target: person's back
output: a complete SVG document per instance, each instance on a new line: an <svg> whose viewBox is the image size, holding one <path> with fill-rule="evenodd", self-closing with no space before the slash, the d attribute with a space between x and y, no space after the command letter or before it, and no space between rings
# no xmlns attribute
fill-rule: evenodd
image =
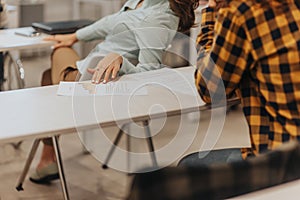
<svg viewBox="0 0 300 200"><path fill-rule="evenodd" d="M261 152L272 149L291 139L300 139L300 29L300 2L295 0L260 1L252 0L234 0L229 2L229 5L219 10L218 15L218 23L215 24L216 34L216 39L212 45L210 54L213 61L219 68L224 84L227 96L231 96L233 92L238 86L241 92L244 113L249 124L252 142L255 152ZM198 74L197 84L200 85L199 90L203 97L206 95L202 78ZM199 36L199 43L203 45L204 37Z"/></svg>
<svg viewBox="0 0 300 200"><path fill-rule="evenodd" d="M245 23L246 33L249 38L251 47L249 49L254 61L250 67L249 77L250 81L245 80L241 87L246 89L243 94L243 99L245 106L249 105L251 108L251 115L248 119L251 125L252 139L257 141L260 150L272 149L279 145L283 142L300 136L300 66L300 3L297 7L293 0L287 0L288 5L281 5L275 1L270 1L271 6L253 5L253 1L248 1L244 3L237 3L237 8L242 9L241 13L245 19ZM252 98L246 98L249 92L253 93ZM259 130L255 130L257 122L260 122ZM259 137L254 137L255 133ZM245 8L248 4L249 8ZM258 104L262 106L254 106ZM252 115L256 113L259 115Z"/></svg>

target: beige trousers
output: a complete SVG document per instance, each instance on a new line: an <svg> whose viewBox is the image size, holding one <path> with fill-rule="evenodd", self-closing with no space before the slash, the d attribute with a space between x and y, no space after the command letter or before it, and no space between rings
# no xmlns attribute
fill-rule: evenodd
<svg viewBox="0 0 300 200"><path fill-rule="evenodd" d="M62 47L53 51L51 57L51 69L47 70L43 73L42 80L42 86L55 84L59 84L60 81L74 81L79 80L80 72L79 74L78 70L76 66L76 63L80 58L74 49L66 47Z"/></svg>
<svg viewBox="0 0 300 200"><path fill-rule="evenodd" d="M76 51L71 48L64 47L54 50L51 56L51 69L46 70L43 74L42 79L41 85L44 86L48 85L57 84L61 81L74 81L79 80L80 72L79 74L78 70L76 66L76 63L80 58L76 52ZM45 145L53 145L52 143L52 139L50 138L46 138L42 140Z"/></svg>

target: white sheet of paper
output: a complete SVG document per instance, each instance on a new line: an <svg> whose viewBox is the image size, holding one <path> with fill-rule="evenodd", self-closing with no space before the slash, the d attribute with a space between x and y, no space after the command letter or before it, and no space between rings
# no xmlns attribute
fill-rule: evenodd
<svg viewBox="0 0 300 200"><path fill-rule="evenodd" d="M93 84L90 82L65 82L61 81L58 88L57 93L57 95L64 96L96 96L117 95L148 95L147 90L145 87L139 88L139 87L136 81L124 81L110 82L106 84Z"/></svg>
<svg viewBox="0 0 300 200"><path fill-rule="evenodd" d="M89 82L60 82L59 89L58 87L57 95L70 96L72 95L77 96L81 96L94 95L98 96L113 95L147 95L147 88L142 86L147 85L154 85L154 86L166 88L172 91L188 95L198 96L198 93L194 83L194 70L192 67L188 70L182 71L166 68L145 72L127 75L122 76L118 81L114 82L110 82L106 84L100 84L96 85Z"/></svg>
<svg viewBox="0 0 300 200"><path fill-rule="evenodd" d="M133 74L133 79L139 82L151 84L167 88L173 91L180 93L194 96L198 96L199 95L196 88L194 81L194 68L190 67L189 70L183 71L176 70L168 68L164 68L156 70L146 72L142 73Z"/></svg>

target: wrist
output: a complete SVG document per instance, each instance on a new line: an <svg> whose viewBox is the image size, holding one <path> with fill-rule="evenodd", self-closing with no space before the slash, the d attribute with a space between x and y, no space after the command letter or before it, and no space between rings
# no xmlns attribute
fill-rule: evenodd
<svg viewBox="0 0 300 200"><path fill-rule="evenodd" d="M74 33L71 35L73 41L74 41L75 44L78 40L76 33Z"/></svg>

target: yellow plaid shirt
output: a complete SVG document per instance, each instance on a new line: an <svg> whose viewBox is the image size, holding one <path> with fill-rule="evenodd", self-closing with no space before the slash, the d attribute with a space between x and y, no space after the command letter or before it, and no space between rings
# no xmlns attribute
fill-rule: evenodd
<svg viewBox="0 0 300 200"><path fill-rule="evenodd" d="M253 153L259 153L273 149L286 141L293 139L300 139L300 0L286 0L289 6L285 7L272 0L269 5L263 7L251 0L234 0L225 8L220 9L217 14L215 10L211 8L202 9L201 31L197 40L199 47L198 63L195 75L197 89L205 102L212 102L212 96L217 98L221 96L220 85L224 85L225 93L227 98L237 93L241 97L244 114L249 125Z"/></svg>

